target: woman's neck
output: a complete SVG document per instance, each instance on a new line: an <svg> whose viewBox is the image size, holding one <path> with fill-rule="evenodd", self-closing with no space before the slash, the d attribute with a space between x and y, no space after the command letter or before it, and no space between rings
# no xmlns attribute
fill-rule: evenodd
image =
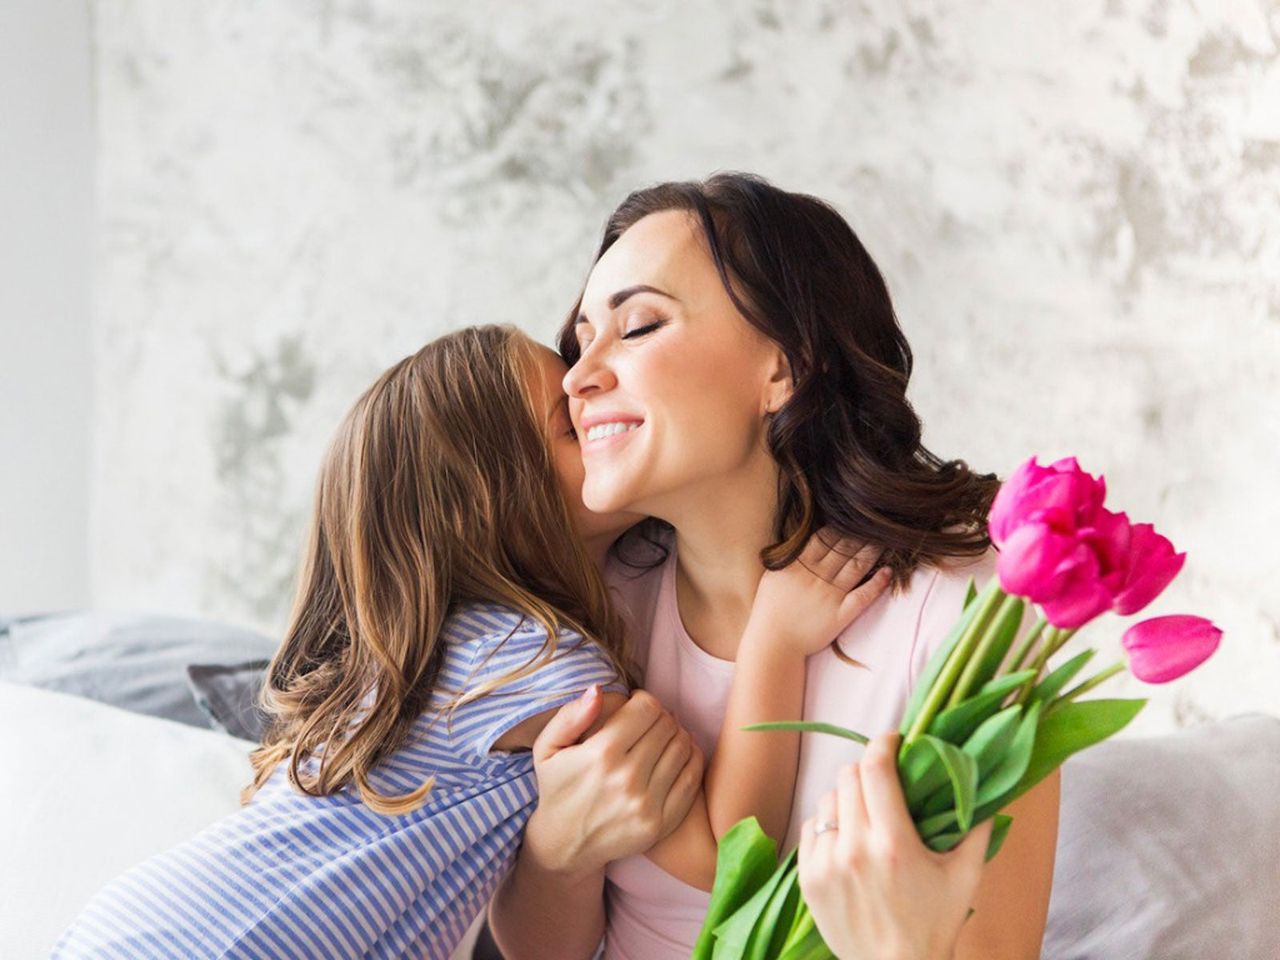
<svg viewBox="0 0 1280 960"><path fill-rule="evenodd" d="M677 577L677 602L684 625L695 641L713 655L732 660L748 619L763 570L759 552L774 540L778 482L777 467L770 457L767 462L692 496L683 496L679 509L666 518L676 529Z"/></svg>

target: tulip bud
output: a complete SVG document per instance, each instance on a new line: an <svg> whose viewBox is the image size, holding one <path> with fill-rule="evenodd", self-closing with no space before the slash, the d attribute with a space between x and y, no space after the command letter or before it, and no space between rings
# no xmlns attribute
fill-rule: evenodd
<svg viewBox="0 0 1280 960"><path fill-rule="evenodd" d="M1132 625L1123 635L1122 644L1128 653L1130 671L1139 679L1148 683L1165 683L1186 674L1206 660L1218 647L1222 631L1205 618L1189 615L1170 615L1148 619Z"/></svg>

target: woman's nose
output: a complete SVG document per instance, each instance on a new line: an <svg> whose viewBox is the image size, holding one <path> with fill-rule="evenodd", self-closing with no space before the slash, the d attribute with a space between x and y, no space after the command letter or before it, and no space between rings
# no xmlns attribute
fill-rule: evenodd
<svg viewBox="0 0 1280 960"><path fill-rule="evenodd" d="M563 390L570 398L583 399L595 393L606 392L616 386L617 381L610 367L604 360L598 351L593 351L591 344L579 357L573 366L569 368L562 381Z"/></svg>

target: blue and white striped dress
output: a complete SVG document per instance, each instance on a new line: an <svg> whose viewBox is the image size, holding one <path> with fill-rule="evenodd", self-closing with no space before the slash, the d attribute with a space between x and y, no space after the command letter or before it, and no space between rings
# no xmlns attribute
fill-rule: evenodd
<svg viewBox="0 0 1280 960"><path fill-rule="evenodd" d="M96 894L54 946L53 958L243 958L247 960L416 957L447 958L513 863L523 829L537 801L532 756L528 751L489 753L493 742L519 722L570 701L595 682L607 690L628 692L599 646L572 633L559 637L555 658L530 674L458 709L447 725L439 709L460 689L468 689L537 660L546 632L502 605L472 605L446 620L442 682L401 748L371 771L370 783L382 793L410 792L433 774L436 782L424 805L411 813L385 817L366 808L352 787L322 799L305 795L288 783L286 765L281 764L248 805L218 821L189 840L128 870Z"/></svg>

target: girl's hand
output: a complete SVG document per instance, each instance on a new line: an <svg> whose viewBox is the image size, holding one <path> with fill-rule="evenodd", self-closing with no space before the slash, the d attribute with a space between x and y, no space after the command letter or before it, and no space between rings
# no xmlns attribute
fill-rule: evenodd
<svg viewBox="0 0 1280 960"><path fill-rule="evenodd" d="M860 762L839 770L838 788L820 800L817 816L803 822L798 857L798 877L801 890L824 940L840 960L950 960L978 888L992 823L989 819L973 829L960 845L947 853L932 852L919 838L905 804L895 765L900 735L887 733L871 741Z"/></svg>
<svg viewBox="0 0 1280 960"><path fill-rule="evenodd" d="M891 571L885 566L859 587L860 582L882 553L881 549L871 545L859 546L857 541L840 537L828 527L813 534L797 559L781 570L765 572L756 593L747 634L770 649L810 656L824 649L860 614L875 601L891 580Z"/></svg>
<svg viewBox="0 0 1280 960"><path fill-rule="evenodd" d="M691 737L649 692L637 690L628 699L619 694L603 694L593 686L578 700L561 708L534 741L533 756L539 791L539 803L526 828L524 844L542 868L568 876L583 875L602 870L609 861L646 851L681 824L702 788L704 759ZM605 719L601 714L605 698L613 701L614 712ZM578 742L602 718L603 726Z"/></svg>

